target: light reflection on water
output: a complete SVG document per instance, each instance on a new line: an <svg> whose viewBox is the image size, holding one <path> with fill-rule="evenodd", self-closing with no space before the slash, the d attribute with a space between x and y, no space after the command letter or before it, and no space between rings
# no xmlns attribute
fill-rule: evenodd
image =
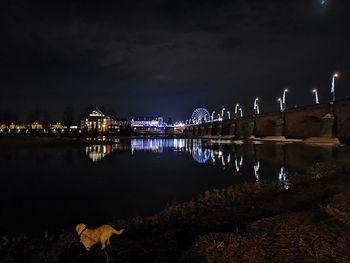
<svg viewBox="0 0 350 263"><path fill-rule="evenodd" d="M228 143L222 144L211 140L209 144L200 140L178 139L156 139L158 138L146 139L135 138L130 140L130 143L122 143L118 140L113 142L117 142L117 144L92 145L86 146L85 150L86 154L91 161L95 163L99 162L106 157L116 151L130 151L132 156L133 155L138 152L163 153L165 149L169 149L175 152L182 152L192 156L193 160L200 164L219 165L222 169L226 169L228 167L233 170L233 175L243 175L244 171L243 170L244 158L242 151L232 152L226 147ZM282 184L285 189L289 187L287 170L282 163L280 168L276 172L276 177ZM255 159L257 157L253 155L254 159L251 164L256 182L259 182L261 164L260 160ZM239 148L243 147L241 142L233 145ZM233 156L232 164L231 163L231 156ZM283 147L282 143L279 147ZM256 145L262 145L261 143Z"/></svg>
<svg viewBox="0 0 350 263"><path fill-rule="evenodd" d="M0 204L0 234L23 231L43 231L47 229L70 228L80 221L94 226L108 222L113 218L129 218L135 216L151 215L160 211L169 203L187 201L210 189L220 189L245 182L280 181L282 186L287 190L290 186L288 175L295 172L303 172L315 162L325 162L334 161L348 163L350 159L350 147L317 147L295 144L266 143L262 144L208 140L136 138L131 139L103 138L91 139L88 146L40 147L32 147L0 149Z"/></svg>

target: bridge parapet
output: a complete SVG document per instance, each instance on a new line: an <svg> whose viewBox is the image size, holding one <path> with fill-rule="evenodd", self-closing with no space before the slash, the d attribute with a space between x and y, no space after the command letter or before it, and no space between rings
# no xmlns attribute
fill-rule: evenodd
<svg viewBox="0 0 350 263"><path fill-rule="evenodd" d="M273 136L284 137L291 139L305 139L313 137L330 138L339 138L341 141L350 142L350 99L337 101L333 104L328 103L322 104L309 105L296 108L291 108L284 111L278 111L243 117L239 118L220 121L208 122L204 124L190 126L186 127L186 134L193 136L230 136L238 138L243 138L256 137L260 138Z"/></svg>

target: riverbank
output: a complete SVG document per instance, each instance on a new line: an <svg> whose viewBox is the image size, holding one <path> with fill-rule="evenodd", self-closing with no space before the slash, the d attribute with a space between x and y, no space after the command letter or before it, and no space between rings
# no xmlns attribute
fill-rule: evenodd
<svg viewBox="0 0 350 263"><path fill-rule="evenodd" d="M180 204L171 205L155 216L139 218L129 221L117 221L110 223L116 228L126 228L124 235L112 237L111 244L104 253L97 246L89 253L84 251L72 226L69 230L51 234L29 237L23 235L11 238L2 237L0 248L0 262L106 262L107 255L110 262L256 262L260 261L285 262L315 261L322 262L350 261L350 178L350 169L346 166L336 168L331 164L315 164L309 168L306 175L294 174L290 175L289 184L270 184L246 183L239 186L205 192L196 199Z"/></svg>

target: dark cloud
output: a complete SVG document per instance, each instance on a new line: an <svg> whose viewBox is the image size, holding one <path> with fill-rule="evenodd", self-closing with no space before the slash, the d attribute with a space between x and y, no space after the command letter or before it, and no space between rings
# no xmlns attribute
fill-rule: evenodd
<svg viewBox="0 0 350 263"><path fill-rule="evenodd" d="M315 0L305 1L242 1L127 1L121 2L51 1L12 1L2 1L1 16L2 33L0 66L4 75L0 82L4 94L0 100L3 108L24 112L39 106L55 113L69 104L79 109L92 104L113 107L124 116L161 114L178 118L186 118L195 106L205 106L210 110L224 106L228 107L239 101L248 107L255 96L261 96L265 110L276 109L275 100L284 86L291 86L290 100L295 104L309 104L308 92L311 86L318 85L322 90L320 96L327 97L329 76L335 69L343 70L343 76L339 84L339 97L348 95L346 87L350 81L346 72L350 66L349 36L350 24L348 17L350 6L348 1L329 1L326 6Z"/></svg>

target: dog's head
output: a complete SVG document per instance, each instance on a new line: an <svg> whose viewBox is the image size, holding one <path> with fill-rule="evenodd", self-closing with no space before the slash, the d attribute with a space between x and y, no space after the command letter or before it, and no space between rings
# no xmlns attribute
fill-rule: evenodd
<svg viewBox="0 0 350 263"><path fill-rule="evenodd" d="M81 223L81 224L76 225L75 229L78 234L79 235L86 227L86 225Z"/></svg>

